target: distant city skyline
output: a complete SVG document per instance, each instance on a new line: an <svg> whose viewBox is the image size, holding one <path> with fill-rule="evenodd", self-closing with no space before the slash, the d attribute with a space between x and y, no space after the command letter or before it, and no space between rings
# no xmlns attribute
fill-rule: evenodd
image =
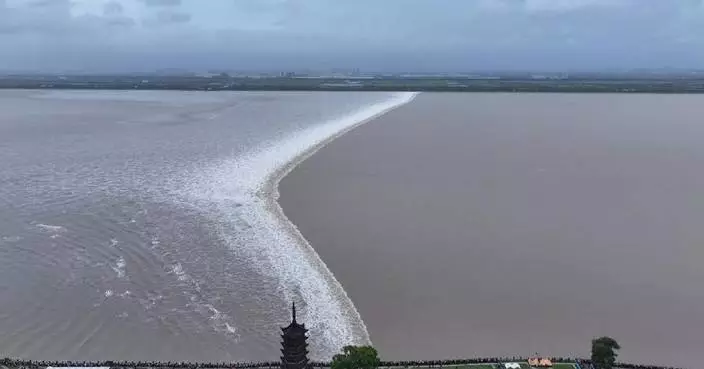
<svg viewBox="0 0 704 369"><path fill-rule="evenodd" d="M295 0L0 0L0 70L114 72L147 72L170 68L197 71L213 69L240 70L325 70L340 68L385 72L413 71L424 72L491 70L527 70L562 71L649 68L698 68L704 65L704 6L701 0L359 0L353 1Z"/></svg>

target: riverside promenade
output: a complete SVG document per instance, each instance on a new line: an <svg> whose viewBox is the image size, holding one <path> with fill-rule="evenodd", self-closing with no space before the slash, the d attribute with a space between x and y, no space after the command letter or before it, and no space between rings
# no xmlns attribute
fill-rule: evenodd
<svg viewBox="0 0 704 369"><path fill-rule="evenodd" d="M278 369L281 365L280 361L262 362L206 363L186 362L164 362L148 361L144 362L126 361L35 361L4 358L0 360L0 369L38 369L71 368L112 369L248 369ZM477 369L505 369L504 363L518 363L521 369L532 369L528 364L528 358L522 357L506 357L504 358L482 358L443 360L415 361L382 361L378 368L387 369L399 368L418 369L426 368ZM553 364L551 368L556 369L592 369L589 359L549 357ZM622 369L685 369L673 367L626 363L617 363L613 368ZM309 368L330 368L332 362L311 362Z"/></svg>

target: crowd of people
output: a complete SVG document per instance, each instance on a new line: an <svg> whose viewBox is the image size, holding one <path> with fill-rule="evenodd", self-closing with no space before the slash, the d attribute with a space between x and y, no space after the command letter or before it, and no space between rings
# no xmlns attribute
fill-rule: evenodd
<svg viewBox="0 0 704 369"><path fill-rule="evenodd" d="M50 367L61 368L93 368L97 367L120 368L153 368L176 369L270 369L280 368L280 362L268 362L210 363L168 362L149 361L145 362L129 361L41 361L21 360L5 358L0 360L0 365L12 369L37 369ZM384 361L380 363L379 368L409 368L414 367L441 368L445 366L453 366L473 364L507 363L514 362L525 362L529 359L523 357L501 358L491 358L460 359L448 360L418 361ZM622 363L618 363L615 367L621 369L678 369L671 367ZM582 369L587 369L591 366L589 360L568 358L548 358L554 363L578 363ZM331 362L313 362L309 364L313 368L327 368L331 367Z"/></svg>

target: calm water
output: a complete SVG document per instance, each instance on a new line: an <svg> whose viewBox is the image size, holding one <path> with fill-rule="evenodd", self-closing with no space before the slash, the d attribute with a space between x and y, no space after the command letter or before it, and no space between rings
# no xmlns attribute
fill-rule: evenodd
<svg viewBox="0 0 704 369"><path fill-rule="evenodd" d="M704 123L702 119L704 95L517 94L422 94L415 101L343 136L307 160L281 182L281 203L287 215L299 228L345 288L368 327L372 341L387 359L415 359L505 355L588 355L591 338L610 334L622 344L622 360L701 369L704 321L704 196Z"/></svg>
<svg viewBox="0 0 704 369"><path fill-rule="evenodd" d="M43 359L266 360L278 358L278 327L287 322L289 301L298 300L315 335L312 349L316 356L326 356L343 343L367 341L366 331L350 303L330 274L281 230L277 219L266 211L265 199L258 193L265 178L305 149L359 119L397 103L398 95L366 93L194 93L172 92L54 92L0 91L0 344L0 353L10 356Z"/></svg>

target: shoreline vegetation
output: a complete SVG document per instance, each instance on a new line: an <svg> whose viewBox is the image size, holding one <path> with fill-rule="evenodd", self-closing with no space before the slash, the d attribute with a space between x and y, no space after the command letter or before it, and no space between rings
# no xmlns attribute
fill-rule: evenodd
<svg viewBox="0 0 704 369"><path fill-rule="evenodd" d="M395 76L383 75L361 76L299 76L295 75L279 76L231 76L225 73L211 76L187 75L13 75L0 75L0 89L69 89L92 90L175 90L198 91L388 91L443 92L531 92L580 93L704 93L704 74L607 74L547 75L519 74L497 75L455 75L451 76L437 75L428 76L406 75Z"/></svg>
<svg viewBox="0 0 704 369"><path fill-rule="evenodd" d="M248 368L272 369L290 367L286 360L286 355L296 354L296 349L290 352L285 340L295 339L303 348L303 360L295 363L291 367L342 369L380 369L403 368L412 369L448 367L452 369L500 369L511 368L530 369L536 367L542 368L565 369L677 369L670 367L616 362L620 345L612 338L606 336L592 339L591 358L542 357L538 355L531 357L500 357L419 361L381 361L374 346L345 346L340 354L335 354L330 362L309 362L307 359L305 326L297 324L295 316L295 305L293 305L293 317L291 325L284 329L282 356L281 361L257 362L220 362L214 363L139 361L41 361L21 360L5 358L0 360L0 369L11 368L33 369L46 368L161 368L185 369ZM303 330L302 342L300 336L287 336L291 330L298 327Z"/></svg>
<svg viewBox="0 0 704 369"><path fill-rule="evenodd" d="M333 356L332 361L324 362L308 362L306 350L303 354L305 368L354 369L376 369L405 368L412 369L448 367L454 369L497 369L514 368L529 369L534 367L560 369L677 369L673 367L615 362L620 346L612 337L603 337L592 339L591 358L542 357L538 355L529 358L521 356L419 361L381 361L377 350L372 346L344 346L341 353ZM287 351L283 350L282 361L254 362L228 362L207 363L185 362L133 361L37 361L5 358L0 360L0 369L10 368L34 369L45 368L140 368L217 369L221 368L234 369L246 368L273 369L286 367L284 359ZM300 327L303 331L302 346L305 350L306 331L304 325L297 325L295 315L295 305L293 305L293 321L286 329ZM284 341L282 345L286 349L286 330L283 335Z"/></svg>
<svg viewBox="0 0 704 369"><path fill-rule="evenodd" d="M0 367L13 368L44 368L48 367L57 368L138 368L211 369L279 369L281 364L279 361L265 362L240 362L228 363L224 362L212 363L183 362L131 361L40 361L9 359L0 359ZM494 357L492 358L458 359L450 360L406 361L380 361L377 368L441 368L448 367L458 369L483 369L499 363L514 362L524 364L525 368L530 368L527 364L529 357L508 357L500 358ZM552 361L554 367L563 368L565 364L587 369L592 362L588 359L574 358L546 357ZM612 368L635 369L678 369L673 367L626 363L616 362ZM310 362L310 368L332 368L332 362Z"/></svg>

